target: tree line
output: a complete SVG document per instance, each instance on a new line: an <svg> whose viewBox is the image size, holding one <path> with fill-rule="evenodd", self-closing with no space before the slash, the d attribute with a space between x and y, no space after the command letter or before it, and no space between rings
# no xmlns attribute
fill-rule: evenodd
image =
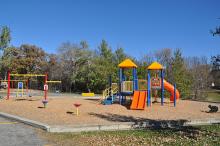
<svg viewBox="0 0 220 146"><path fill-rule="evenodd" d="M118 64L125 59L129 58L135 62L138 66L137 70L139 79L146 79L146 67L154 61L157 61L165 67L165 78L172 83L176 83L177 87L180 91L182 97L188 97L197 98L203 96L202 93L209 88L214 79L212 74L216 71L219 73L220 55L213 56L210 63L207 57L204 56L200 57L183 57L181 49L174 49L166 48L155 51L149 54L144 54L141 58L136 58L125 53L124 48L120 47L113 50L106 40L102 40L97 48L90 48L89 44L85 41L82 41L77 44L76 43L66 42L62 43L54 54L48 53L42 48L35 45L27 44L23 44L20 46L15 46L9 45L11 39L10 30L6 27L2 27L0 32L0 44L1 52L0 69L1 77L4 79L8 70L9 70L13 73L23 73L21 74L32 73L41 74L47 72L50 80L62 80L62 92L90 92L101 93L108 85L108 79L110 75L113 82L118 82ZM127 72L128 76L132 72Z"/></svg>

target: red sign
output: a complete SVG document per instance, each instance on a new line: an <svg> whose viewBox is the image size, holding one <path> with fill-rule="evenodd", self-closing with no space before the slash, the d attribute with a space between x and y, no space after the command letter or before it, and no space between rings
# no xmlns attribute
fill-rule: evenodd
<svg viewBox="0 0 220 146"><path fill-rule="evenodd" d="M48 85L46 83L44 86L44 90L48 90Z"/></svg>
<svg viewBox="0 0 220 146"><path fill-rule="evenodd" d="M151 88L158 89L162 88L161 87L161 79L159 78L152 78L151 81Z"/></svg>

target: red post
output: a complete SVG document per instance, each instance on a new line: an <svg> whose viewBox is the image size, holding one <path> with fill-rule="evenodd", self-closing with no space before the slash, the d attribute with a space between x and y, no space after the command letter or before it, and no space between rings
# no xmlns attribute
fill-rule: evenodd
<svg viewBox="0 0 220 146"><path fill-rule="evenodd" d="M8 87L7 96L7 100L9 100L10 92L10 71L8 71Z"/></svg>
<svg viewBox="0 0 220 146"><path fill-rule="evenodd" d="M47 85L48 73L45 73L45 80L44 85ZM45 95L44 93L44 99L47 100L47 89L45 89L44 91Z"/></svg>

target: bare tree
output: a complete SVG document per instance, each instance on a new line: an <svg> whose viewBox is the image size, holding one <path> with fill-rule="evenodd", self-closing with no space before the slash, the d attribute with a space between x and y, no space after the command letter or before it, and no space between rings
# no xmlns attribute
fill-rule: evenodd
<svg viewBox="0 0 220 146"><path fill-rule="evenodd" d="M210 73L210 65L208 63L207 57L189 57L185 59L186 64L188 69L189 69L191 75L192 81L192 85L193 99L201 98L205 98L207 95L205 91L209 88L210 84L210 77L209 79Z"/></svg>
<svg viewBox="0 0 220 146"><path fill-rule="evenodd" d="M157 61L162 64L165 68L166 73L165 74L166 78L170 79L170 81L173 81L172 68L172 50L168 48L164 48L166 49L158 50L156 51L154 55Z"/></svg>

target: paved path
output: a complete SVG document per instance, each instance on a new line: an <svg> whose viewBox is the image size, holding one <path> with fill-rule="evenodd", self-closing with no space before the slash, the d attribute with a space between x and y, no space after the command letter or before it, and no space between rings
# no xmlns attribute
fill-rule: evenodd
<svg viewBox="0 0 220 146"><path fill-rule="evenodd" d="M4 118L0 117L0 146L42 146L46 145L46 144L45 140L40 139L36 132L34 128L31 127L18 122L10 121Z"/></svg>

